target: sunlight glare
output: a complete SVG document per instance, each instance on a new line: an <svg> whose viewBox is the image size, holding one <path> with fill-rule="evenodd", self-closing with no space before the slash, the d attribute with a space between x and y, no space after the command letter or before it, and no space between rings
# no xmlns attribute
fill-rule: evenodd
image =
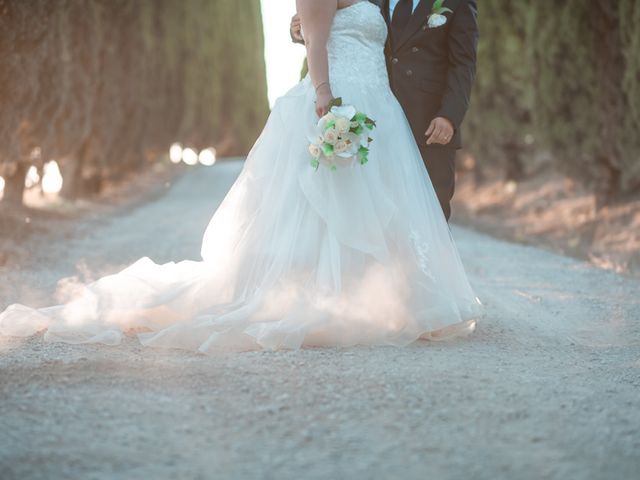
<svg viewBox="0 0 640 480"><path fill-rule="evenodd" d="M199 153L198 159L201 164L205 166L213 166L216 162L216 151L214 147L210 147L203 150Z"/></svg>
<svg viewBox="0 0 640 480"><path fill-rule="evenodd" d="M182 152L182 160L186 165L193 166L197 164L198 162L198 155L197 153L194 149L190 148L185 148Z"/></svg>
<svg viewBox="0 0 640 480"><path fill-rule="evenodd" d="M37 185L40 181L40 175L39 175L37 167L36 167L32 165L28 170L25 180L25 186L27 189L32 188Z"/></svg>
<svg viewBox="0 0 640 480"><path fill-rule="evenodd" d="M175 143L171 145L169 152L169 157L171 162L175 164L179 164L182 159L183 151L182 145L179 143Z"/></svg>
<svg viewBox="0 0 640 480"><path fill-rule="evenodd" d="M63 182L63 178L60 171L58 164L54 159L44 165L44 171L42 179L42 189L44 193L53 194L59 193L62 188Z"/></svg>
<svg viewBox="0 0 640 480"><path fill-rule="evenodd" d="M5 181L3 177L1 175L0 177L0 199L2 199L4 194L5 185Z"/></svg>
<svg viewBox="0 0 640 480"><path fill-rule="evenodd" d="M304 46L292 43L289 34L289 22L296 9L295 0L261 0L263 24L265 39L265 50L264 54L266 63L269 103L273 106L277 98L283 95L299 82L301 70L306 51Z"/></svg>

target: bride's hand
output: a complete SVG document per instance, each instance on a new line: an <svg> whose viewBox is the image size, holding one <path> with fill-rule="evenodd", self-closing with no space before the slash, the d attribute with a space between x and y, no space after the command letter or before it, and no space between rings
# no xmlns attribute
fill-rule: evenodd
<svg viewBox="0 0 640 480"><path fill-rule="evenodd" d="M322 86L317 92L316 95L316 112L318 117L322 117L329 112L329 104L334 98L330 88Z"/></svg>

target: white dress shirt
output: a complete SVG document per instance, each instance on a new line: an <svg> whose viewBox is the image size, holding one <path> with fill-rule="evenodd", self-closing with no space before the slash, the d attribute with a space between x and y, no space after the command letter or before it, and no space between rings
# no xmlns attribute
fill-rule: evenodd
<svg viewBox="0 0 640 480"><path fill-rule="evenodd" d="M389 3L389 11L390 17L388 18L393 18L393 14L396 7L400 1L401 0L390 0ZM413 6L412 13L416 11L415 10L420 2L420 0L413 0Z"/></svg>

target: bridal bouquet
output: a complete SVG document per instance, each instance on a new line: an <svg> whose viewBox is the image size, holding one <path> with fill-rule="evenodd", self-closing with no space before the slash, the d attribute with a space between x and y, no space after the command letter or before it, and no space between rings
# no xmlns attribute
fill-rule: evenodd
<svg viewBox="0 0 640 480"><path fill-rule="evenodd" d="M330 111L320 119L308 138L310 142L309 151L312 157L311 166L317 170L321 164L335 171L339 167L345 167L357 162L361 165L368 163L369 145L373 140L369 135L376 126L376 122L363 113L357 111L353 105L342 105L342 98L335 98L330 105Z"/></svg>

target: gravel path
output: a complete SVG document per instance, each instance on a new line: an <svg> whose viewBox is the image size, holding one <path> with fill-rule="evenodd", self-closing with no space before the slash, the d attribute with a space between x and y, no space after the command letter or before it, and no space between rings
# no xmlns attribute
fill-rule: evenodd
<svg viewBox="0 0 640 480"><path fill-rule="evenodd" d="M297 352L256 352L210 357L181 352L144 349L132 337L119 347L44 344L40 335L25 339L0 339L0 479L7 479L463 479L636 479L640 466L640 282L595 269L584 263L533 248L506 243L456 227L453 231L474 287L486 306L486 315L472 337L447 343L420 342L406 348L305 349ZM158 261L198 257L200 238L211 214L240 169L240 163L230 162L188 172L162 197L127 211L79 224L68 240L37 240L30 264L20 271L0 270L0 309L14 301L43 305L52 302L57 279L77 276L86 280L111 272L146 254Z"/></svg>

